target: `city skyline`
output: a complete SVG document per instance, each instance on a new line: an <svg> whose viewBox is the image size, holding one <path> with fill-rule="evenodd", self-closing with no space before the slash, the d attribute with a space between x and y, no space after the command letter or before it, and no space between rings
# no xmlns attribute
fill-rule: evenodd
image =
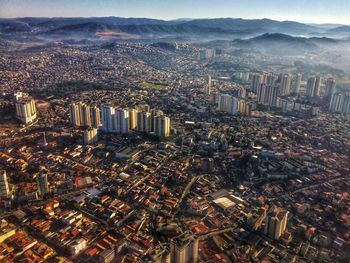
<svg viewBox="0 0 350 263"><path fill-rule="evenodd" d="M260 262L345 263L350 257L350 22L348 18L350 0L244 0L147 0L0 0L0 262L199 263ZM7 20L1 17L19 17Z"/></svg>
<svg viewBox="0 0 350 263"><path fill-rule="evenodd" d="M305 1L301 0L293 1L283 1L283 6L279 0L272 0L265 2L258 0L249 1L235 0L228 1L224 0L215 1L209 0L200 1L194 0L177 2L167 0L163 1L155 0L145 2L138 0L127 1L123 0L117 1L97 1L83 0L69 1L65 0L57 1L29 0L30 1L18 0L9 1L3 0L0 3L0 17L5 18L28 17L102 17L106 16L127 17L141 17L168 20L187 18L191 19L206 18L219 18L224 17L250 19L261 19L266 18L281 21L291 20L300 22L309 23L350 24L350 20L347 15L350 8L350 2L343 0L336 0L331 3L325 0L317 1Z"/></svg>

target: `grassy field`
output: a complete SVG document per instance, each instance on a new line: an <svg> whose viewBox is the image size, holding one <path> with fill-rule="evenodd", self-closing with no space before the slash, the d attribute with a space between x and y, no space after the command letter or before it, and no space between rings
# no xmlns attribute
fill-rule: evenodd
<svg viewBox="0 0 350 263"><path fill-rule="evenodd" d="M155 84L148 82L144 82L142 83L143 87L150 89L161 90L163 90L167 88L167 87L163 85L159 84Z"/></svg>

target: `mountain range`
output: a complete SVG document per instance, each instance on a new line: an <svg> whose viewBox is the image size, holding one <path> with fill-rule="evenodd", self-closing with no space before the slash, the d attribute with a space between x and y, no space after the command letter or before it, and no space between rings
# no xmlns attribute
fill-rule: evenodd
<svg viewBox="0 0 350 263"><path fill-rule="evenodd" d="M268 33L278 33L296 36L321 37L350 37L350 26L344 25L327 25L307 24L291 21L278 21L267 19L251 19L251 20L236 18L196 19L160 20L156 19L140 18L102 17L92 17L90 18L30 18L0 19L0 34L4 36L63 37L61 36L76 37L96 37L97 33L109 32L121 34L133 34L143 38L167 37L171 36L192 37L219 37L223 39L229 39L251 37Z"/></svg>

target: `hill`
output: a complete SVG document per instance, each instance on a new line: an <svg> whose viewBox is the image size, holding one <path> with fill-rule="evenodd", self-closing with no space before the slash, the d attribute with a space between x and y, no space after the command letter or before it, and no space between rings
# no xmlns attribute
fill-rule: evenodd
<svg viewBox="0 0 350 263"><path fill-rule="evenodd" d="M174 35L174 36L182 34L193 35L224 35L228 37L243 35L250 36L266 33L279 33L295 35L303 35L324 30L316 26L290 21L278 21L267 19L252 19L250 20L235 18L199 19L172 20L168 21L162 20L143 18L97 17L93 18L29 18L7 19L0 19L0 33L5 34L14 34L43 35L47 36L60 34L61 35L67 34L68 35L78 33L81 35L86 34L90 37L98 32L107 31L121 32L146 36L150 35L155 36Z"/></svg>
<svg viewBox="0 0 350 263"><path fill-rule="evenodd" d="M266 52L271 52L276 53L280 52L286 54L290 54L308 52L315 51L320 47L311 40L312 39L300 37L294 37L289 35L277 33L272 34L266 33L259 36L244 40L238 39L233 41L233 45L239 48L248 48Z"/></svg>

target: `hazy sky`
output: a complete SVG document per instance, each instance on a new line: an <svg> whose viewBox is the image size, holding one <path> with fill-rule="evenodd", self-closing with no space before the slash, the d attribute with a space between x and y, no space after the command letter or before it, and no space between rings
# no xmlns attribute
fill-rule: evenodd
<svg viewBox="0 0 350 263"><path fill-rule="evenodd" d="M350 0L0 0L0 17L69 17L110 16L133 17L144 17L165 19L186 18L215 18L219 17L252 18L269 18L279 20L292 20L304 22L327 23L337 23L350 24Z"/></svg>

